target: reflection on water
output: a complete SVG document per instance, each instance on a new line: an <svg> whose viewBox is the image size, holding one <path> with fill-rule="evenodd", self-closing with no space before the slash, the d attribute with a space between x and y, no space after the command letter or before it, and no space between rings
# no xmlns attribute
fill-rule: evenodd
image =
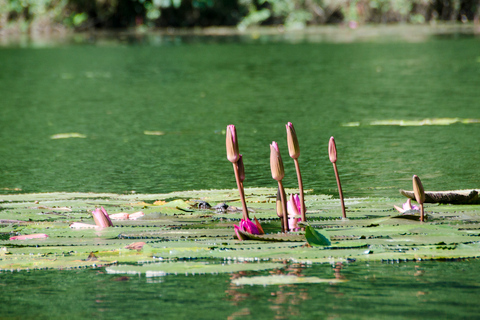
<svg viewBox="0 0 480 320"><path fill-rule="evenodd" d="M480 284L476 279L480 268L480 260L450 262L424 262L392 264L388 263L364 263L320 265L287 264L280 271L242 272L231 274L177 276L171 275L155 278L136 275L128 276L108 275L101 270L6 272L0 273L0 284L3 288L0 292L0 313L5 317L28 319L78 319L96 317L108 319L154 318L197 319L298 319L377 319L476 318L480 309L478 302L478 291ZM315 276L322 278L344 277L348 282L333 284L324 283L253 286L236 286L231 283L234 278L278 273L302 277Z"/></svg>
<svg viewBox="0 0 480 320"><path fill-rule="evenodd" d="M427 189L445 190L478 187L477 164L480 160L476 142L480 126L476 123L456 123L446 126L343 126L349 123L374 123L378 121L416 121L439 118L477 119L480 94L478 88L478 40L474 37L439 39L426 38L416 43L399 40L339 43L324 41L263 41L262 37L248 41L225 38L221 41L180 40L177 44L121 41L111 45L93 44L66 45L41 49L8 47L0 48L0 94L2 101L0 112L0 193L61 191L162 193L176 190L234 188L235 182L225 155L225 126L231 123L236 124L246 170L245 187L265 186L274 187L269 168L269 143L277 141L283 154L286 172L285 187L296 187L295 168L287 153L285 125L289 120L295 125L301 148L300 164L306 188L318 193L336 194L336 182L326 153L329 136L335 136L338 150L338 165L346 197L371 195L394 196L399 188L411 189L411 175L418 174Z"/></svg>

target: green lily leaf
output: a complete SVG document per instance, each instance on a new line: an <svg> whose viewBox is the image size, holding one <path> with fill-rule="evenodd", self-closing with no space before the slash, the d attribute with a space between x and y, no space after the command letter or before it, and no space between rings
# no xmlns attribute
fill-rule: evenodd
<svg viewBox="0 0 480 320"><path fill-rule="evenodd" d="M222 273L227 273L243 271L255 271L279 268L281 268L285 265L278 263L221 263L223 264L215 263L210 264L206 262L160 262L162 263L146 264L141 266L127 265L112 266L106 268L107 273L112 274L144 274L148 277L162 276L170 274L189 274Z"/></svg>
<svg viewBox="0 0 480 320"><path fill-rule="evenodd" d="M301 277L290 275L271 275L269 276L243 277L232 280L232 283L238 286L245 285L278 285L295 284L318 283L337 283L346 282L349 280L341 279L324 279L316 277Z"/></svg>
<svg viewBox="0 0 480 320"><path fill-rule="evenodd" d="M331 245L331 243L329 239L309 225L305 228L305 236L307 240L308 243L312 246L327 246Z"/></svg>
<svg viewBox="0 0 480 320"><path fill-rule="evenodd" d="M270 234L258 235L252 234L238 230L239 233L247 240L269 241L282 242L305 242L305 238L304 235L298 234Z"/></svg>

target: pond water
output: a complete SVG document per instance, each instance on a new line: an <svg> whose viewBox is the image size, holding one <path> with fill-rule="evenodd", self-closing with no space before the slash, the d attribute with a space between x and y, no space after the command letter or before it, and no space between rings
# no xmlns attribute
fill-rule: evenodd
<svg viewBox="0 0 480 320"><path fill-rule="evenodd" d="M288 273L331 279L341 277L349 281L336 284L309 284L258 286L237 286L231 282L240 274L198 275L194 276L174 275L159 277L148 277L136 275L121 276L105 274L102 269L67 271L0 272L0 283L3 287L0 294L0 312L5 319L130 319L134 318L155 319L365 319L477 319L480 308L478 304L478 292L480 285L478 278L479 260L457 262L379 263L348 264L336 270L328 264L310 266L300 265L291 265L277 272ZM241 276L251 276L270 273L266 272L244 272Z"/></svg>
<svg viewBox="0 0 480 320"><path fill-rule="evenodd" d="M0 48L0 193L61 191L162 193L180 190L232 188L236 186L231 165L226 159L224 130L227 124L236 124L246 170L245 187L274 186L269 167L269 145L273 140L279 143L286 168L285 187L297 187L294 166L286 148L285 124L290 121L295 125L301 148L300 164L306 188L316 193L336 195L336 183L327 153L328 139L333 135L336 139L339 159L338 166L346 197L365 196L397 196L399 188L410 189L412 174L420 176L426 189L439 190L477 188L479 175L476 166L480 160L478 149L480 123L462 123L461 119L479 119L480 39L472 35L431 37L415 42L390 37L375 40L346 42L318 41L261 36L251 37L154 37L128 38L118 41L92 41L42 46L8 46ZM375 121L402 120L418 121L437 118L459 118L459 122L448 125L413 126L375 125ZM56 134L75 133L84 138L53 139Z"/></svg>
<svg viewBox="0 0 480 320"><path fill-rule="evenodd" d="M472 35L431 36L415 43L394 37L365 41L315 41L262 36L246 37L144 37L107 41L0 47L0 194L62 191L163 193L180 190L236 188L232 168L225 155L225 126L235 123L246 169L245 187L275 187L269 168L269 145L273 140L279 143L286 168L285 187L297 187L293 163L287 156L285 124L290 121L295 125L301 148L300 164L306 189L312 189L314 193L337 195L335 177L326 151L330 136L335 136L338 152L338 166L346 197L373 196L396 197L400 188L411 189L412 174L420 176L426 189L438 190L478 188L480 117L480 39ZM102 269L0 273L0 317L16 319L152 318L199 319L294 319L378 319L477 318L480 261L457 262L385 263L353 263L344 265L340 273L348 282L336 284L306 284L275 286L237 286L231 283L236 274L154 277L109 275ZM288 267L303 275L334 279L333 267L329 265ZM434 125L397 126L398 121L416 124L425 119Z"/></svg>

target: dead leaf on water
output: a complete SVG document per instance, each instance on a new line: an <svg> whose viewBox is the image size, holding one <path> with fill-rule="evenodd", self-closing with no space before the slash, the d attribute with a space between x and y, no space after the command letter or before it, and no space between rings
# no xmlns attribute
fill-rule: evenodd
<svg viewBox="0 0 480 320"><path fill-rule="evenodd" d="M465 124L480 123L480 119L472 119L450 118L427 118L420 120L397 120L393 119L383 120L377 120L366 123L363 125L380 126L439 126L452 125L450 124L460 123ZM362 124L359 122L349 122L344 124L341 126L350 127L357 127Z"/></svg>
<svg viewBox="0 0 480 320"><path fill-rule="evenodd" d="M50 138L53 139L57 139L74 138L86 138L86 135L78 133L59 133L61 134L56 134L51 136Z"/></svg>
<svg viewBox="0 0 480 320"><path fill-rule="evenodd" d="M146 131L148 130L144 131L144 134L147 135L154 135L158 136L163 135L166 133L162 131Z"/></svg>

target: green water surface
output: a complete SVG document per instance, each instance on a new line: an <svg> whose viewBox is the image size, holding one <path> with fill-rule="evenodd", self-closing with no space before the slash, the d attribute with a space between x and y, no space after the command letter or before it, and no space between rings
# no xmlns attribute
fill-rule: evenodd
<svg viewBox="0 0 480 320"><path fill-rule="evenodd" d="M442 262L347 264L337 271L329 264L308 266L302 265L291 265L271 273L292 274L332 279L336 275L348 281L336 284L311 284L256 286L237 286L230 281L240 276L265 275L269 272L245 272L237 274L198 275L194 276L172 275L161 277L148 277L136 275L107 275L100 269L65 271L1 272L0 277L2 288L0 295L0 312L4 319L224 319L477 319L480 309L478 305L478 292L480 284L478 278L479 260L457 262Z"/></svg>
<svg viewBox="0 0 480 320"><path fill-rule="evenodd" d="M179 190L235 188L232 166L226 159L224 130L227 124L236 124L246 170L245 187L277 185L271 178L269 164L269 145L273 140L279 142L286 169L285 187L297 187L293 162L289 159L286 144L285 124L290 121L295 125L301 148L300 164L306 188L318 193L336 194L336 183L327 153L328 139L333 135L337 141L339 169L346 197L370 195L385 196L398 195L398 188L411 189L412 174L420 176L426 189L437 190L478 188L479 139L480 123L457 123L445 126L369 126L372 121L442 118L480 119L480 40L475 36L452 37L432 37L420 42L396 41L394 37L381 41L340 43L300 41L270 41L264 37L242 41L234 37L205 38L194 41L177 37L167 40L100 42L22 48L15 46L0 47L0 193L65 191L162 193ZM87 138L50 139L59 133L79 133ZM160 131L159 135L147 135L144 131ZM360 126L343 126L356 121Z"/></svg>

